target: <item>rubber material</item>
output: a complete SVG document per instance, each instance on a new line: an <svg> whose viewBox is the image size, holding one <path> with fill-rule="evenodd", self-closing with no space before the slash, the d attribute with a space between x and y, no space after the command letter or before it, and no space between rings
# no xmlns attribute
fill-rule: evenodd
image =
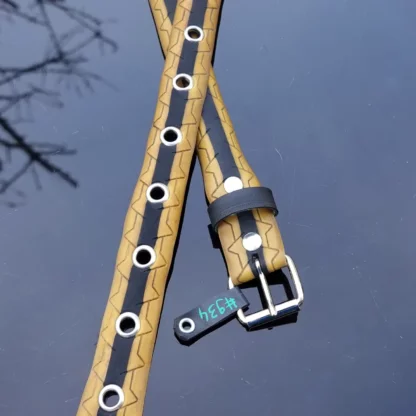
<svg viewBox="0 0 416 416"><path fill-rule="evenodd" d="M242 181L244 188L257 187L262 186L246 159L240 147L230 118L219 89L213 69L210 67L209 88L203 108L203 120L199 127L197 146L197 153L204 179L205 194L210 205L220 197L226 194L223 184L225 179L231 176L239 177ZM254 267L251 261L251 254L243 248L241 235L249 232L257 232L262 238L263 246L257 253L264 271L273 272L286 266L286 258L282 238L273 212L268 209L256 209L241 214L233 215L220 223L218 229L218 236L220 240L229 275L235 285L239 285L255 278ZM162 48L165 55L169 44L169 38L171 31L171 15L177 0L149 0L150 5ZM235 6L229 3L230 8Z"/></svg>
<svg viewBox="0 0 416 416"><path fill-rule="evenodd" d="M77 416L106 416L111 415L142 416L147 383L166 285L174 253L190 170L196 144L197 132L207 88L208 78L218 22L221 0L180 0L176 9L173 29L160 84L159 95L151 130L148 138L143 165L126 217L121 241L118 253L112 286L101 327L91 371L78 410ZM99 408L98 397L103 387L113 383L123 389L124 403L118 411L109 413ZM132 312L139 316L141 325L138 333L132 338L124 338L116 333L116 320L123 312ZM133 266L132 253L138 245L150 245L156 253L156 262L147 269L140 269ZM156 182L164 183L169 188L169 199L160 204L147 202L146 193L149 186ZM181 129L183 140L174 147L162 145L159 134L169 124ZM173 90L172 80L179 72L188 72L193 77L194 87L188 91ZM198 43L184 41L184 29L192 23L204 28L204 39Z"/></svg>
<svg viewBox="0 0 416 416"><path fill-rule="evenodd" d="M189 344L199 339L204 335L212 331L231 319L236 316L238 310L247 308L250 305L247 299L239 288L235 287L212 297L181 316L177 317L174 321L174 333L181 343ZM180 324L184 319L194 323L194 329L190 332L182 332Z"/></svg>
<svg viewBox="0 0 416 416"><path fill-rule="evenodd" d="M261 187L254 188L244 188L225 195L215 200L208 208L208 212L212 226L216 230L220 222L232 215L239 214L243 212L259 208L267 208L272 210L275 216L278 214L277 207L274 200L272 192L269 188Z"/></svg>

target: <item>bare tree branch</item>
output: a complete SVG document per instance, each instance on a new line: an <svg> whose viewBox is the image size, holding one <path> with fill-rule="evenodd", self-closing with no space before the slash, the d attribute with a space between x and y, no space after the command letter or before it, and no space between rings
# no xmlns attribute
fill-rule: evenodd
<svg viewBox="0 0 416 416"><path fill-rule="evenodd" d="M23 19L30 23L40 25L44 25L44 22L37 18L36 16L22 11L17 2L9 0L2 0L0 3L0 11L7 16L9 20L15 17Z"/></svg>
<svg viewBox="0 0 416 416"><path fill-rule="evenodd" d="M117 51L117 44L105 34L103 29L106 22L85 11L69 5L66 0L36 0L31 4L14 0L0 0L0 18L4 16L11 25L24 23L38 30L44 31L49 40L49 47L45 56L33 62L22 65L5 65L3 60L0 64L0 148L4 149L5 159L0 153L0 175L4 174L5 163L11 163L12 155L16 153L26 156L24 164L6 179L0 177L0 194L10 193L22 176L29 172L33 177L36 189L41 189L39 169L55 175L71 186L76 187L78 182L67 172L50 160L57 156L68 156L76 154L75 149L69 149L66 145L32 141L26 139L18 128L18 124L31 118L31 104L37 101L49 107L59 108L63 106L58 85L63 81L68 88L73 88L80 96L85 91L93 92L95 83L107 83L99 75L86 69L85 65L88 61L86 54L88 48L96 43L102 52L107 47L113 52ZM52 15L59 13L70 25L54 25ZM46 81L49 77L56 80L54 89L46 88ZM21 198L25 195L19 191L14 189L13 193ZM0 202L9 206L14 206L16 202ZM71 27L63 32L61 26Z"/></svg>
<svg viewBox="0 0 416 416"><path fill-rule="evenodd" d="M0 182L0 194L5 193L14 183L18 181L18 180L29 168L32 164L33 162L29 160L16 172L13 176L6 180L1 179Z"/></svg>
<svg viewBox="0 0 416 416"><path fill-rule="evenodd" d="M69 174L65 172L60 168L52 163L44 157L43 153L34 149L31 145L27 143L23 137L9 124L7 120L0 116L0 127L2 127L4 131L6 131L26 154L30 157L30 163L35 163L43 168L50 173L56 174L71 185L75 187L78 185L77 181ZM0 189L0 195L2 192L1 187Z"/></svg>

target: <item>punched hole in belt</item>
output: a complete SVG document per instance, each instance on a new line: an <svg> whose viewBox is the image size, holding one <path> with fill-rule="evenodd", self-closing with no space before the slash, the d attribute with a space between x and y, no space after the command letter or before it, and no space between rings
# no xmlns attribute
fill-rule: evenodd
<svg viewBox="0 0 416 416"><path fill-rule="evenodd" d="M139 332L140 328L140 321L139 317L135 314L131 312L124 312L117 318L116 323L116 331L120 336L124 338L128 338L132 337Z"/></svg>
<svg viewBox="0 0 416 416"><path fill-rule="evenodd" d="M146 194L147 200L152 203L160 203L166 201L169 197L169 192L168 188L165 184L161 183L154 183L148 187Z"/></svg>
<svg viewBox="0 0 416 416"><path fill-rule="evenodd" d="M184 33L185 37L188 41L195 42L199 42L203 39L203 35L204 37L203 31L200 27L196 26L190 26L186 28Z"/></svg>
<svg viewBox="0 0 416 416"><path fill-rule="evenodd" d="M136 267L141 268L146 268L153 264L156 260L156 254L153 248L149 246L145 245L141 245L136 248L133 253L132 258L133 263Z"/></svg>
<svg viewBox="0 0 416 416"><path fill-rule="evenodd" d="M180 130L179 129L175 127L170 126L165 128L161 131L160 138L163 144L167 146L173 146L181 142L182 138L182 134Z"/></svg>
<svg viewBox="0 0 416 416"><path fill-rule="evenodd" d="M127 318L123 319L120 325L120 328L123 333L128 334L129 334L134 331L135 327L135 324L133 319L131 318Z"/></svg>
<svg viewBox="0 0 416 416"><path fill-rule="evenodd" d="M125 400L123 390L117 385L112 384L104 387L101 391L99 395L98 402L99 400L99 406L104 410L108 412L112 412L117 410L121 408Z"/></svg>
<svg viewBox="0 0 416 416"><path fill-rule="evenodd" d="M191 76L187 74L182 73L175 76L173 80L173 86L175 89L180 91L189 90L193 87L193 81Z"/></svg>

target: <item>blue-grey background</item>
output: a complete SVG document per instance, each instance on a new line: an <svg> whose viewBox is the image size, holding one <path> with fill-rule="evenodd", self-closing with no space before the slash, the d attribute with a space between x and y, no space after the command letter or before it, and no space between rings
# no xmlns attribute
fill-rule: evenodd
<svg viewBox="0 0 416 416"><path fill-rule="evenodd" d="M412 0L261 0L225 0L215 65L221 89L246 156L264 185L272 188L280 208L279 221L287 251L296 261L305 288L305 303L297 323L250 334L234 321L188 348L180 345L173 336L172 319L225 287L227 276L220 253L212 249L206 226L208 221L199 166L195 167L175 268L167 292L145 405L145 416L160 415L286 415L388 416L413 413L416 403L414 392L416 325L414 309L416 205L416 54L416 6ZM34 122L21 126L28 140L64 143L77 150L77 155L53 159L80 181L79 189L73 189L52 175L41 173L42 191L37 191L29 174L18 183L27 195L23 203L15 209L0 204L0 415L74 416L91 365L97 335L108 294L126 209L142 163L144 148L153 115L163 61L148 5L145 0L79 2L98 17L115 19L105 30L119 45L119 52L101 55L92 47L87 67L105 77L115 88L99 85L94 93L80 97L62 87L63 110L34 105ZM28 60L44 50L46 38L28 35L24 23L0 32L2 63Z"/></svg>

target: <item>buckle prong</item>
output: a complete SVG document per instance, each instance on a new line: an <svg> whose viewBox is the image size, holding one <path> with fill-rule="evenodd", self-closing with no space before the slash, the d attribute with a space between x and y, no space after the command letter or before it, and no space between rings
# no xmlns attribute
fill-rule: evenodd
<svg viewBox="0 0 416 416"><path fill-rule="evenodd" d="M255 264L260 281L263 293L265 297L268 307L271 316L276 316L277 314L275 307L269 287L265 276L261 268L260 260L256 259Z"/></svg>
<svg viewBox="0 0 416 416"><path fill-rule="evenodd" d="M242 309L239 309L237 315L239 321L250 329L256 326L262 325L300 311L302 305L304 300L304 295L302 285L295 265L292 259L286 254L287 265L296 294L294 299L275 305L273 301L270 289L260 263L258 259L255 260L255 264L258 276L261 286L268 308L262 310L248 315L245 315ZM230 278L229 277L228 286L231 290L234 286Z"/></svg>

